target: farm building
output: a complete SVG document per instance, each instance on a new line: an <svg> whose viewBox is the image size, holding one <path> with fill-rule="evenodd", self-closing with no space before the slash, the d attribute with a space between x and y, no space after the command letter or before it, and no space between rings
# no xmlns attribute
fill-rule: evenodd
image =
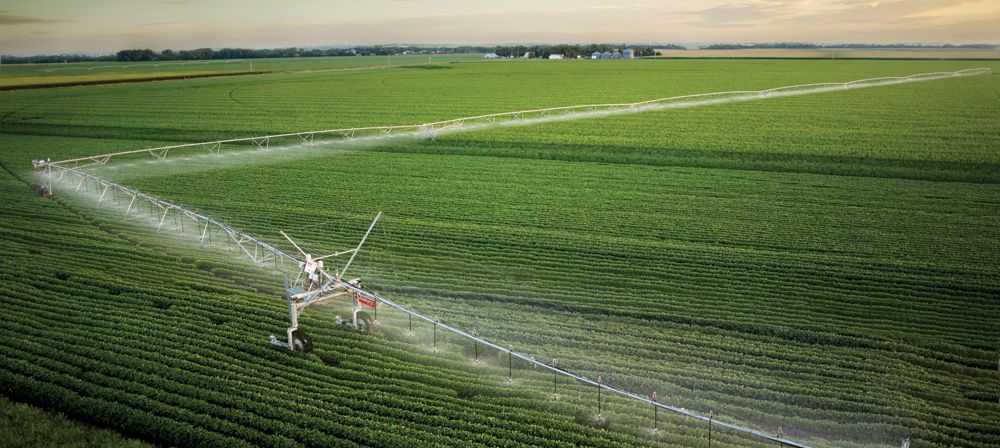
<svg viewBox="0 0 1000 448"><path fill-rule="evenodd" d="M484 60L485 59L496 59L500 58L498 54L494 53L487 53L483 55Z"/></svg>
<svg viewBox="0 0 1000 448"><path fill-rule="evenodd" d="M622 59L622 53L620 52L616 51L612 53L612 55L611 59L618 60Z"/></svg>
<svg viewBox="0 0 1000 448"><path fill-rule="evenodd" d="M623 59L632 59L635 57L635 53L633 49L629 48L630 49L625 49L622 54Z"/></svg>
<svg viewBox="0 0 1000 448"><path fill-rule="evenodd" d="M602 51L600 59L605 59L607 60L612 59L612 53L607 51L603 52Z"/></svg>
<svg viewBox="0 0 1000 448"><path fill-rule="evenodd" d="M549 60L560 60L564 58L562 54L550 54L548 57Z"/></svg>
<svg viewBox="0 0 1000 448"><path fill-rule="evenodd" d="M601 59L601 52L596 51L591 54L591 59L595 60L600 59Z"/></svg>

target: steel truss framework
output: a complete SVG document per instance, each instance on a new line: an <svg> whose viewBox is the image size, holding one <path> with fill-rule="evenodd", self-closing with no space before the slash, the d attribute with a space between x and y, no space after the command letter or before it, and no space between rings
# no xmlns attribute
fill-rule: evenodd
<svg viewBox="0 0 1000 448"><path fill-rule="evenodd" d="M991 68L975 68L951 72L939 72L919 74L901 77L879 77L836 83L816 83L786 86L764 90L732 91L678 96L628 103L589 104L537 109L480 115L420 124L360 127L299 132L155 147L70 159L50 163L70 168L82 168L105 164L113 159L133 155L148 154L158 159L164 159L173 151L192 151L219 154L224 145L248 145L260 149L269 148L274 140L294 143L315 144L317 136L343 140L396 135L426 136L432 138L437 134L472 127L495 125L517 121L567 118L576 115L592 113L636 113L644 111L739 101L747 101L830 91L854 89L955 77L991 74Z"/></svg>
<svg viewBox="0 0 1000 448"><path fill-rule="evenodd" d="M51 193L53 187L67 180L74 191L93 188L98 197L98 204L103 202L110 192L117 204L129 201L122 220L133 218L144 204L153 220L157 218L157 231L161 230L170 215L183 233L185 221L196 228L200 246L211 245L213 233L221 233L231 247L238 251L241 259L247 259L261 266L271 266L279 272L288 265L299 268L305 261L272 245L210 217L87 172L81 168L105 164L115 157L146 153L163 160L171 150L195 148L217 154L225 143L247 143L263 148L268 146L271 140L292 137L307 143L313 142L316 135L333 134L347 139L376 135L390 135L401 131L423 133L432 137L435 133L472 124L478 125L587 112L639 112L652 109L686 106L686 102L696 101L700 104L758 99L964 76L991 74L989 67L950 72L927 73L902 77L873 78L842 83L814 83L755 91L737 91L680 96L632 103L581 105L483 115L416 125L365 127L284 134L159 147L92 156L55 162L35 161L36 172ZM655 395L648 397L606 384L600 377L596 380L538 360L530 356L447 324L362 288L351 282L325 273L325 290L342 290L393 308L434 327L494 349L541 369L570 378L584 384L649 405L655 410L661 409L783 445L798 448L812 448L806 444L728 422L716 420L714 414L705 415L658 401Z"/></svg>
<svg viewBox="0 0 1000 448"><path fill-rule="evenodd" d="M212 245L212 233L224 235L228 245L238 251L240 257L263 267L271 267L277 272L283 272L293 266L297 269L305 261L270 244L210 217L76 168L70 168L51 164L38 174L55 186L65 185L76 193L82 188L98 195L97 204L103 203L110 194L119 206L125 206L123 221L142 216L142 208L146 209L147 218L157 222L157 231L162 230L169 217L175 221L175 228L185 232L184 222L195 229L200 246ZM359 287L349 280L324 273L326 281L323 289L311 292L316 294L337 290L346 292L374 301L378 305L385 305L432 325L435 331L440 329L499 351L533 366L596 388L617 395L651 406L655 410L664 410L786 446L798 448L812 448L806 444L732 423L718 420L715 415L706 415L658 401L655 397L649 397L612 386L599 379L595 380L560 367L537 360L533 357L479 336L473 332L468 332L416 311L411 308Z"/></svg>

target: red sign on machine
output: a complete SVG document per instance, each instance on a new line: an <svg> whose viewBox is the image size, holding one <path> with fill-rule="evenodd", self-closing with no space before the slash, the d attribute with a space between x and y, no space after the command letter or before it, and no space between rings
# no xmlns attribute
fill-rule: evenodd
<svg viewBox="0 0 1000 448"><path fill-rule="evenodd" d="M363 296L359 296L358 299L359 302L372 308L376 308L376 301L367 297Z"/></svg>

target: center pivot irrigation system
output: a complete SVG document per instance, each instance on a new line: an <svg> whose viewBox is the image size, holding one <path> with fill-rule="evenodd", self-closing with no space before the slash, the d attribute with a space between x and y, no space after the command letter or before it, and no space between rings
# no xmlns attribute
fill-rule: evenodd
<svg viewBox="0 0 1000 448"><path fill-rule="evenodd" d="M991 68L973 68L958 71L916 74L907 76L870 78L845 82L811 83L760 90L744 90L675 96L631 103L610 103L564 106L480 115L419 124L377 126L331 129L268 135L154 147L70 159L56 162L36 161L36 168L46 169L83 168L107 164L110 160L145 155L161 160L178 151L194 154L221 154L224 148L249 146L255 149L271 148L273 144L313 145L329 141L363 141L367 139L396 136L425 137L433 138L439 134L495 126L529 124L546 121L569 120L614 114L628 114L649 111L759 100L826 92L856 89L940 79L991 74ZM284 146L283 149L293 149L298 146Z"/></svg>
<svg viewBox="0 0 1000 448"><path fill-rule="evenodd" d="M336 297L350 296L354 299L351 325L355 330L366 331L375 324L366 312L360 311L359 305L363 304L373 308L377 307L377 302L359 293L361 286L361 278L343 281L344 276L381 216L379 211L356 248L337 252L315 258L301 249L286 233L280 232L300 253L304 259L299 265L300 269L295 280L289 285L286 277L286 298L288 302L291 325L287 330L287 342L282 342L272 335L270 343L293 350L312 351L312 342L306 333L298 328L298 317L300 312L310 305L317 304ZM332 275L324 269L324 259L346 255L351 255L346 264ZM349 290L346 286L353 286L356 290Z"/></svg>
<svg viewBox="0 0 1000 448"><path fill-rule="evenodd" d="M355 248L315 257L305 251L287 234L280 232L296 249L301 257L291 254L215 219L88 172L84 168L108 164L109 160L146 154L163 161L174 150L199 150L218 155L224 145L251 145L258 148L268 148L272 140L291 139L297 143L313 144L316 136L332 135L340 141L403 134L433 137L438 133L477 127L559 119L566 120L610 113L633 113L650 110L696 106L902 83L992 73L988 67L950 72L930 73L899 77L874 78L842 83L825 83L798 85L757 91L738 91L678 96L634 103L582 105L483 115L416 125L365 127L293 133L148 148L59 161L33 160L33 167L39 179L34 191L49 198L57 185L64 185L75 192L93 189L99 205L110 195L116 203L126 204L123 220L133 218L144 204L157 222L157 232L162 228L171 214L183 233L185 222L192 222L201 245L212 244L212 235L221 233L242 257L262 266L273 265L275 271L285 273L286 300L289 308L290 324L283 339L271 335L270 343L294 351L310 352L313 342L298 326L299 316L306 307L338 297L350 297L353 301L352 319L347 324L357 330L369 330L375 322L361 309L362 305L376 309L380 305L388 306L446 331L507 354L509 359L516 358L533 366L595 387L651 406L655 410L662 409L786 446L801 448L811 448L806 444L728 422L716 420L714 414L704 415L658 401L655 396L649 397L611 386L599 379L594 380L529 356L449 325L364 289L359 278L344 277L382 214L378 213ZM331 273L324 267L324 260L349 255L349 259L340 269ZM295 268L295 279L290 279L286 270L290 266Z"/></svg>

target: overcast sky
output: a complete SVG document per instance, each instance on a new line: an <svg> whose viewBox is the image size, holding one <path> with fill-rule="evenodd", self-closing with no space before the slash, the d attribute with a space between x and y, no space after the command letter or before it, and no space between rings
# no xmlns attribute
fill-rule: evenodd
<svg viewBox="0 0 1000 448"><path fill-rule="evenodd" d="M0 54L26 54L76 52L107 53L126 48L185 49L200 47L240 47L263 48L347 44L471 44L628 42L633 43L750 42L773 41L856 42L1000 43L1000 0L748 0L600 1L576 0L376 0L354 1L290 0L4 0L0 5Z"/></svg>

